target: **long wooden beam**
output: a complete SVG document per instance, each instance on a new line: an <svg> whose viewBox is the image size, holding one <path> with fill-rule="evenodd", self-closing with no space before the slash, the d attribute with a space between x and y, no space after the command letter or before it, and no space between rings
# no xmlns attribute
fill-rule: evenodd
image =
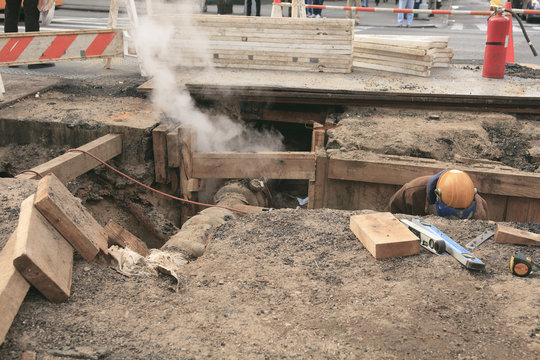
<svg viewBox="0 0 540 360"><path fill-rule="evenodd" d="M278 152L246 153L237 153L230 152L226 153L193 153L193 178L257 178L263 176L272 179L300 179L315 180L315 154L308 152Z"/></svg>
<svg viewBox="0 0 540 360"><path fill-rule="evenodd" d="M397 185L402 185L418 176L432 175L446 168L445 164L438 162L431 164L415 164L411 162L382 162L358 160L329 159L328 178L333 179ZM475 185L480 193L533 198L540 198L540 174L520 172L516 173L494 170L480 170L459 166L470 175Z"/></svg>
<svg viewBox="0 0 540 360"><path fill-rule="evenodd" d="M32 170L39 173L44 176L49 173L53 173L64 183L83 174L101 164L100 163L84 153L78 152L69 152L31 169ZM122 137L118 134L108 134L97 139L78 148L86 151L94 155L104 161L107 161L122 153ZM29 179L37 179L38 175L31 173L24 173L16 176L16 178Z"/></svg>

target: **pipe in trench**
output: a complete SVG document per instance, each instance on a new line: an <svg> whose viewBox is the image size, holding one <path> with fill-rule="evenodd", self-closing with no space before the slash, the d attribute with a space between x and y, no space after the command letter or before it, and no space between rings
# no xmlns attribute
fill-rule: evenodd
<svg viewBox="0 0 540 360"><path fill-rule="evenodd" d="M225 209L216 207L210 207L201 211L196 215L187 220L179 231L168 240L161 248L161 250L172 251L179 251L191 258L197 258L204 254L210 236L218 226L229 220L234 219L242 215L242 214ZM268 205L270 194L267 185L263 180L253 179L247 184L243 181L236 181L228 183L219 189L214 197L214 202L216 205L225 206L245 211L249 213L258 213L264 211Z"/></svg>

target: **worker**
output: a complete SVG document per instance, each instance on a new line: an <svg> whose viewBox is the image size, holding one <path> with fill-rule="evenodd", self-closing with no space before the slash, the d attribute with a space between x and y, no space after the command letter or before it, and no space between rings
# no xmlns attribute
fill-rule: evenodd
<svg viewBox="0 0 540 360"><path fill-rule="evenodd" d="M417 215L425 215L429 214L454 219L468 219L472 218L480 220L488 220L488 214L487 203L481 196L477 194L477 190L469 176L464 171L457 169L450 168L444 170L433 176L425 176L419 177L407 183L393 195L388 204L388 208L390 212Z"/></svg>

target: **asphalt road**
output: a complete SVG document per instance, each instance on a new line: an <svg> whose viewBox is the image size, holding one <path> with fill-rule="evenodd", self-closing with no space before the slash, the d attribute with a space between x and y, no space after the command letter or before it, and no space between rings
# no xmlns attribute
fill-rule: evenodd
<svg viewBox="0 0 540 360"><path fill-rule="evenodd" d="M463 63L482 64L486 39L487 21L486 16L477 16L463 15L459 16L437 15L431 17L415 18L411 28L397 28L397 15L389 13L366 13L360 12L359 23L355 29L355 34L372 34L445 35L450 36L449 46L454 49L454 63ZM106 27L109 4L109 0L65 0L65 6L57 9L53 21L49 26L43 27L43 30L92 29ZM524 38L518 23L515 19L513 24L515 60L519 63L540 65L540 57L534 57ZM489 6L488 0L443 0L443 9L476 10L487 10ZM524 23L526 29L537 50L540 50L540 23L529 24ZM336 18L345 18L345 10L327 10L322 11L323 17ZM272 8L271 0L262 0L263 4L261 11L261 16L269 16ZM122 7L119 19L119 26L125 27L129 26L127 15ZM136 0L139 16L144 16L145 10L145 1ZM244 12L244 5L234 5L233 14L241 16ZM324 5L345 6L347 1L326 1ZM217 14L217 7L215 3L207 6L207 14ZM388 0L387 4L381 1L378 7L396 7L394 0ZM375 6L374 0L370 0L369 6Z"/></svg>

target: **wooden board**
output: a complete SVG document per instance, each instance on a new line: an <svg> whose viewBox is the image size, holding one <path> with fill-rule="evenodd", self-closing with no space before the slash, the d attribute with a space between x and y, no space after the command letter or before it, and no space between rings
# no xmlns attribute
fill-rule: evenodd
<svg viewBox="0 0 540 360"><path fill-rule="evenodd" d="M160 23L169 23L173 28L170 54L182 53L183 65L194 66L210 63L217 67L270 70L280 70L347 73L351 72L352 62L351 58L354 21L339 19L280 19L264 17L249 17L202 15L173 15L159 17ZM197 29L197 36L186 38L186 26L189 22ZM204 38L207 47L201 51L201 42Z"/></svg>
<svg viewBox="0 0 540 360"><path fill-rule="evenodd" d="M235 153L230 152L226 153L193 153L193 178L257 178L264 176L270 179L301 179L314 180L315 168L315 154L308 152L287 152Z"/></svg>
<svg viewBox="0 0 540 360"><path fill-rule="evenodd" d="M353 61L353 68L362 68L392 72L404 74L420 76L425 77L430 77L430 71L418 71L410 69L403 67L389 66L387 65L375 64L368 62Z"/></svg>
<svg viewBox="0 0 540 360"><path fill-rule="evenodd" d="M368 55L364 56L354 56L353 60L353 64L358 67L358 63L364 63L374 64L400 69L407 71L413 71L422 73L429 72L432 65L432 62L426 63L416 64L408 62L402 61L398 58L389 58L381 59Z"/></svg>
<svg viewBox="0 0 540 360"><path fill-rule="evenodd" d="M11 236L6 244L0 253L0 342L1 345L4 341L7 333L30 287L30 285L16 269L13 264L14 254L16 239L16 231Z"/></svg>
<svg viewBox="0 0 540 360"><path fill-rule="evenodd" d="M327 180L328 158L325 156L317 156L316 161L316 168L315 181L309 181L308 188L308 208L311 209L323 208L326 207L327 184Z"/></svg>
<svg viewBox="0 0 540 360"><path fill-rule="evenodd" d="M155 178L156 183L166 184L168 182L167 175L167 154L166 135L168 131L168 125L161 124L152 131L153 149L154 160Z"/></svg>
<svg viewBox="0 0 540 360"><path fill-rule="evenodd" d="M108 246L117 245L126 248L126 247L136 252L142 256L148 255L149 251L145 243L127 230L122 227L112 220L110 220L104 229L107 235L108 239Z"/></svg>
<svg viewBox="0 0 540 360"><path fill-rule="evenodd" d="M370 214L350 216L350 226L351 230L373 256L377 259L413 255L419 253L419 239L403 224L393 215L388 212L382 212Z"/></svg>
<svg viewBox="0 0 540 360"><path fill-rule="evenodd" d="M48 174L52 173L64 183L75 178L100 165L100 163L86 154L79 152L69 152L31 169L44 176ZM94 155L104 161L107 161L122 153L122 137L118 134L108 134L78 148L84 150ZM24 173L16 176L17 178L28 179L37 179L38 175L31 173Z"/></svg>
<svg viewBox="0 0 540 360"><path fill-rule="evenodd" d="M432 175L448 167L448 164L432 160L423 163L419 160L412 161L404 159L400 161L381 161L330 159L328 178L335 179L386 184L401 185L419 176ZM508 172L493 170L482 170L461 166L460 168L468 173L480 193L523 197L540 199L540 174L521 172Z"/></svg>
<svg viewBox="0 0 540 360"><path fill-rule="evenodd" d="M16 247L14 253L14 265L25 278L48 299L53 302L62 302L69 298L72 279L73 255L73 248L62 236L39 212L34 206L34 194L22 202L16 234Z"/></svg>
<svg viewBox="0 0 540 360"><path fill-rule="evenodd" d="M71 244L85 259L89 261L93 260L100 250L107 255L107 238L103 229L76 197L72 195L69 191L59 180L54 174L50 174L39 181L34 204L45 217Z"/></svg>
<svg viewBox="0 0 540 360"><path fill-rule="evenodd" d="M175 128L166 134L167 151L167 167L179 167L181 161L180 154L180 150L179 129Z"/></svg>
<svg viewBox="0 0 540 360"><path fill-rule="evenodd" d="M494 238L495 242L500 243L506 243L523 245L536 246L540 246L540 234L537 234L530 232L518 229L511 227L498 224L495 234Z"/></svg>

